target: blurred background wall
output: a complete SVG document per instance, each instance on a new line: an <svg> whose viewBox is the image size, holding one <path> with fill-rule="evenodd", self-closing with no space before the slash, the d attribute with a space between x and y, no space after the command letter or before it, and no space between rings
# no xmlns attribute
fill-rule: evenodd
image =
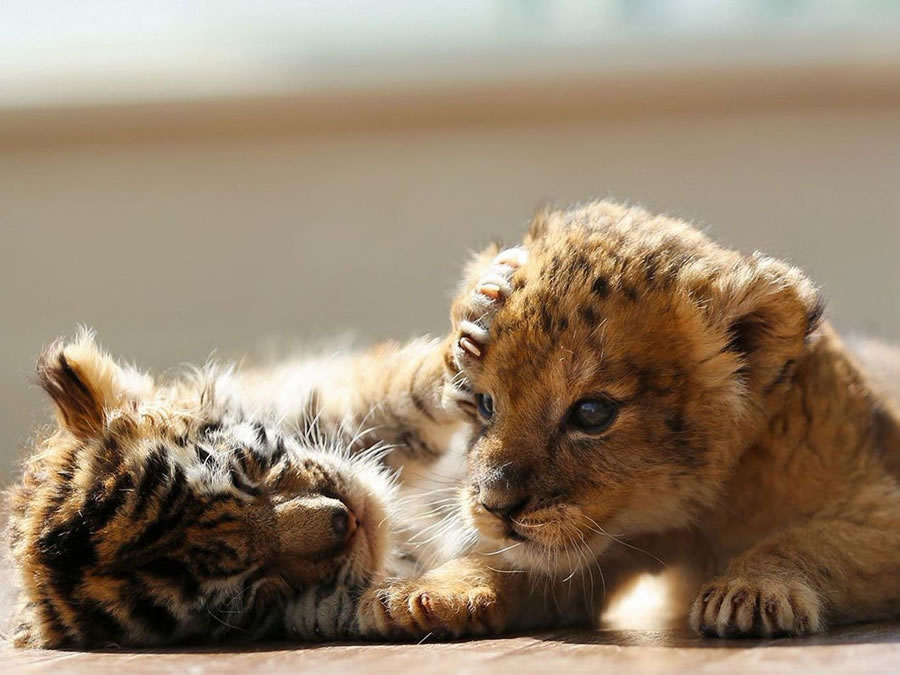
<svg viewBox="0 0 900 675"><path fill-rule="evenodd" d="M900 2L810 2L608 1L380 2L131 2L38 0L4 6L0 37L0 480L8 480L36 425L48 419L48 407L32 381L33 363L42 346L86 323L115 354L157 370L218 355L259 354L268 344L329 343L329 337L350 332L364 341L445 331L448 300L467 251L497 237L514 242L536 206L614 196L697 221L725 243L784 256L804 267L824 286L832 317L843 329L895 339L900 335Z"/></svg>

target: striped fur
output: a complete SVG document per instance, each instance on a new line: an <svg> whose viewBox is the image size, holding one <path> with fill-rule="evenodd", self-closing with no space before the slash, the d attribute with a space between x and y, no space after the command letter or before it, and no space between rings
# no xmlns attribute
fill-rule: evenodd
<svg viewBox="0 0 900 675"><path fill-rule="evenodd" d="M280 637L326 639L352 636L357 631L355 609L359 594L374 581L399 572L410 555L401 549L397 470L407 484L444 454L457 427L457 412L441 405L444 381L441 344L421 339L405 345L388 344L347 357L290 361L265 369L243 371L211 366L162 384L110 359L86 333L68 345L56 344L44 353L37 368L41 383L56 404L58 424L27 462L21 483L11 492L10 544L22 592L14 643L20 646L87 648L112 645L147 646L178 642ZM359 522L346 540L335 519L346 510Z"/></svg>

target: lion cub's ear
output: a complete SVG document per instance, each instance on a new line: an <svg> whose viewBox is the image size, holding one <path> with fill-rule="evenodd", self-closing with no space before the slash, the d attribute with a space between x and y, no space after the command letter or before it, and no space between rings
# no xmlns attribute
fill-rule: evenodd
<svg viewBox="0 0 900 675"><path fill-rule="evenodd" d="M747 385L751 391L767 390L782 381L789 375L796 359L802 352L809 337L820 323L824 309L824 303L816 287L798 269L779 261L756 253L737 262L712 281L711 300L708 306L710 317L725 333L727 350L739 354L744 365L741 371Z"/></svg>
<svg viewBox="0 0 900 675"><path fill-rule="evenodd" d="M536 210L524 239L523 243L528 246L544 238L549 230L550 226L550 222L553 210L550 204L545 204Z"/></svg>
<svg viewBox="0 0 900 675"><path fill-rule="evenodd" d="M85 331L74 341L67 344L59 340L46 348L39 358L36 369L41 385L54 401L60 426L66 429L79 438L87 438L99 434L104 428L110 412L132 403L149 393L153 385L149 377L130 368L122 368L106 353L97 346L90 332Z"/></svg>

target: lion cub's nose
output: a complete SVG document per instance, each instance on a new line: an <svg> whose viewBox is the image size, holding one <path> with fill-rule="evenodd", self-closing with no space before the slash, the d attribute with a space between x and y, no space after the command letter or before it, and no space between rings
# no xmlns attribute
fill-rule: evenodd
<svg viewBox="0 0 900 675"><path fill-rule="evenodd" d="M276 525L281 553L303 557L317 557L331 553L338 554L356 530L358 524L355 515L342 501L322 495L313 495L294 498L278 504L275 508Z"/></svg>
<svg viewBox="0 0 900 675"><path fill-rule="evenodd" d="M528 487L528 478L530 473L527 468L511 465L507 465L497 469L492 470L482 477L477 486L481 506L490 513L500 518L507 520L514 518L524 510L530 498L530 491Z"/></svg>
<svg viewBox="0 0 900 675"><path fill-rule="evenodd" d="M503 497L497 501L492 501L492 497L488 495L488 498L481 501L481 506L486 510L499 518L510 519L514 517L523 510L529 498L519 499L515 497L503 501Z"/></svg>

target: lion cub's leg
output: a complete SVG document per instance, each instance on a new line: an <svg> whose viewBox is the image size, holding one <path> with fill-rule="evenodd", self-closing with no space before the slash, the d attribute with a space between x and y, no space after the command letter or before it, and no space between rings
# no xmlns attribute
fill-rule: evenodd
<svg viewBox="0 0 900 675"><path fill-rule="evenodd" d="M362 596L357 615L361 634L370 637L401 638L420 638L431 634L437 637L454 637L499 634L507 631L591 623L595 620L598 603L592 588L588 584L588 570L569 575L565 581L501 567L503 563L496 556L471 554L450 561L428 572L417 579L394 581L370 589Z"/></svg>
<svg viewBox="0 0 900 675"><path fill-rule="evenodd" d="M690 623L693 629L704 634L723 637L748 636L796 635L822 631L828 622L840 623L891 618L900 602L900 563L896 554L900 547L900 493L895 484L884 484L866 490L860 498L842 505L841 512L827 517L817 517L804 526L793 527L763 541L733 560L725 575L711 581L702 588L690 611Z"/></svg>

